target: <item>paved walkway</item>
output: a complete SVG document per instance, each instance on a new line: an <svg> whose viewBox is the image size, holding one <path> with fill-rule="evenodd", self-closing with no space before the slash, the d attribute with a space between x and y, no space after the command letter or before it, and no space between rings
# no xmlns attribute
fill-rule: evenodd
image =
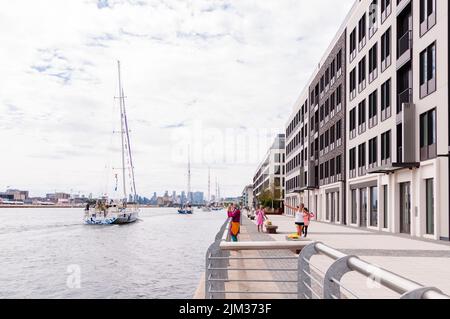
<svg viewBox="0 0 450 319"><path fill-rule="evenodd" d="M316 222L313 221L309 227L308 236L310 240L322 242L347 254L356 255L362 259L426 286L435 286L450 296L450 245L446 243L427 241L401 236L342 226ZM349 273L343 279L343 284L362 298L394 298L399 296L356 273ZM285 241L288 234L295 232L294 218L283 216L269 216L270 220L279 227L279 233L267 235L273 240ZM323 256L317 256L312 258L312 263L318 267L321 271L325 271L332 261L328 258Z"/></svg>

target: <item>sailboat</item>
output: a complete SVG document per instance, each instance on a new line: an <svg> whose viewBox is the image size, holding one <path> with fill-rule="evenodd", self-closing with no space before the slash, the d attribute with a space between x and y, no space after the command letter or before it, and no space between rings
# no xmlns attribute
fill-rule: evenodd
<svg viewBox="0 0 450 319"><path fill-rule="evenodd" d="M105 196L97 200L96 205L86 205L84 220L86 224L97 225L122 224L134 223L138 218L140 209L136 202L137 198L135 178L128 123L126 111L124 91L122 87L121 78L121 68L120 61L118 61L118 74L119 90L120 112L121 141L122 177L122 185L123 197L118 199L113 199ZM131 190L129 198L126 184L127 180L126 174L127 168ZM116 192L118 189L118 174L115 174L116 182Z"/></svg>
<svg viewBox="0 0 450 319"><path fill-rule="evenodd" d="M190 155L190 147L188 147L188 184L187 197L187 201L188 202L184 203L182 201L180 209L178 211L179 214L188 215L193 214L193 209L191 205L192 201L191 184L191 174Z"/></svg>

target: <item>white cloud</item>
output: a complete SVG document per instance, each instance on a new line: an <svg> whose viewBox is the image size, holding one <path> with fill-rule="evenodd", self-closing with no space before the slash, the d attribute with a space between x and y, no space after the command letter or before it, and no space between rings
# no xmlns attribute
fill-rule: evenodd
<svg viewBox="0 0 450 319"><path fill-rule="evenodd" d="M235 128L244 139L246 130L273 128L281 132L292 106L353 2L326 0L270 0L265 1L247 0L230 1L210 0L148 0L68 0L14 1L0 0L0 26L2 73L0 80L0 131L2 138L0 189L8 185L31 190L35 195L56 190L102 193L106 180L104 167L108 159L113 124L118 118L113 106L117 89L116 60L121 59L134 149L139 192L144 195L167 190L186 188L185 165L172 155L179 142L174 139L179 128L191 129L199 122L206 130ZM224 195L236 195L250 182L257 165L265 150L261 147L251 148L255 153L245 166L221 161L221 154L232 154L236 149L216 141L212 144L205 140L204 149L216 148L214 163L195 163L193 171L193 187L206 191L207 166L212 165L213 175L218 175ZM240 153L247 147L239 146Z"/></svg>

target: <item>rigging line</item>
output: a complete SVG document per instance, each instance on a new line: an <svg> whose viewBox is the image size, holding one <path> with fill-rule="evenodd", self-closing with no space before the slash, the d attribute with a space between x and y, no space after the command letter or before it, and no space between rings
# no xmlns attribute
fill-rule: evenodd
<svg viewBox="0 0 450 319"><path fill-rule="evenodd" d="M123 177L123 187L124 199L127 200L126 181L125 170L125 151L124 146L125 144L124 133L123 133L125 128L124 125L124 98L122 86L121 81L121 72L120 61L118 61L118 76L119 80L120 110L121 127L122 155L122 163L123 171L122 169Z"/></svg>
<svg viewBox="0 0 450 319"><path fill-rule="evenodd" d="M136 199L137 193L136 189L135 176L134 167L132 155L131 150L130 132L129 132L127 115L126 113L125 102L123 102L124 120L125 124L126 134L128 149L128 153L129 155L132 178L133 187L134 191L134 196ZM122 96L123 94L123 88L122 90Z"/></svg>

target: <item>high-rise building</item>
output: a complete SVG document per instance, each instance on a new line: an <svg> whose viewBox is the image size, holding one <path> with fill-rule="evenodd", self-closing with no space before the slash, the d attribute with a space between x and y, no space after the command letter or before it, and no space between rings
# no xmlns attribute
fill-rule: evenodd
<svg viewBox="0 0 450 319"><path fill-rule="evenodd" d="M449 155L450 147L449 124L449 54L448 50L449 12L449 1L425 0L362 0L355 3L294 108L286 129L287 174L286 189L286 201L292 204L303 202L316 212L319 220L394 233L402 233L423 238L449 240L450 219L449 204Z"/></svg>

